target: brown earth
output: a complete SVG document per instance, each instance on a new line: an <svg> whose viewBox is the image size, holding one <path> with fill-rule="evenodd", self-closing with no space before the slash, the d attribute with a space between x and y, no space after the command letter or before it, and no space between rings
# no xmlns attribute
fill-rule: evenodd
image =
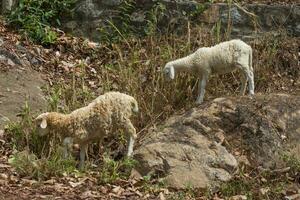
<svg viewBox="0 0 300 200"><path fill-rule="evenodd" d="M0 129L3 129L6 124L18 120L17 115L21 114L26 101L28 105L33 113L39 111L39 112L46 107L46 102L42 92L41 88L46 82L41 78L41 74L36 71L32 68L32 65L40 64L40 61L36 59L29 49L16 43L19 38L15 35L8 32L4 27L0 27L1 31L0 60Z"/></svg>

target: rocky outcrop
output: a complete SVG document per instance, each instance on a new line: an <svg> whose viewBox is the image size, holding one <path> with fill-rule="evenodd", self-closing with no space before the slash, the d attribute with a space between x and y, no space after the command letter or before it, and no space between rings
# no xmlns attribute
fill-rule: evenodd
<svg viewBox="0 0 300 200"><path fill-rule="evenodd" d="M227 24L230 23L232 27L231 28L231 34L238 37L253 36L262 32L271 31L286 31L290 35L298 37L300 36L300 4L276 4L272 5L260 4L248 4L245 6L234 5L230 6L224 3L220 3L218 4L214 4L205 12L210 13L214 13L203 19L209 23L215 23L219 21L221 22L223 29L227 29Z"/></svg>
<svg viewBox="0 0 300 200"><path fill-rule="evenodd" d="M42 79L40 74L36 71L31 68L31 66L41 64L41 61L36 58L25 48L20 45L10 44L12 43L1 40L0 43L0 129L3 129L5 125L9 123L10 121L14 121L18 119L17 115L18 116L22 111L26 101L31 111L32 112L36 112L46 108L46 102L43 95L41 88L45 83Z"/></svg>
<svg viewBox="0 0 300 200"><path fill-rule="evenodd" d="M148 22L147 16L150 11L151 15L156 15L157 20L156 24L161 31L168 29L175 29L180 30L186 27L187 19L192 20L199 24L204 23L208 25L214 25L221 21L221 30L226 31L228 21L232 25L231 30L232 37L256 37L258 33L266 31L277 31L281 29L287 31L289 35L300 36L300 23L298 19L300 18L300 4L275 4L271 5L261 4L247 4L242 6L230 5L223 3L207 4L209 3L200 3L190 0L178 1L162 0L158 1L148 0L136 0L133 9L129 7L131 11L125 13L127 8L122 7L125 0L111 0L113 1L104 0L100 1L96 0L80 0L77 5L74 12L74 17L71 19L65 19L63 26L64 29L77 35L84 36L94 40L100 40L103 33L98 30L110 30L107 26L107 20L112 21L123 21L122 17L118 16L120 10L126 14L130 15L126 23L131 23L136 25L141 28L145 27ZM157 7L163 5L163 9L157 12ZM258 17L253 17L249 12L254 14Z"/></svg>
<svg viewBox="0 0 300 200"><path fill-rule="evenodd" d="M209 186L216 186L222 182L230 180L234 172L236 172L239 162L246 164L250 164L254 167L259 166L265 168L279 168L283 163L281 157L283 153L289 152L300 158L300 97L281 94L275 94L271 95L257 95L252 100L248 97L222 98L218 98L211 102L207 102L202 105L183 114L174 116L169 119L162 125L154 130L150 130L146 138L140 142L140 146L136 149L134 157L138 160L139 164L135 170L141 175L151 175L165 178L168 185L175 188L185 188L187 185L199 188L205 188Z"/></svg>

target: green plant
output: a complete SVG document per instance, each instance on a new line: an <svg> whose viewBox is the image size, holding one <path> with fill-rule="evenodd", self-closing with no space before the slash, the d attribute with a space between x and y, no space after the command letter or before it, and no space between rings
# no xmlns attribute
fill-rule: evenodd
<svg viewBox="0 0 300 200"><path fill-rule="evenodd" d="M49 109L47 110L58 112L59 110L59 105L62 93L61 95L61 88L59 86L56 86L52 87L51 92L50 90L48 96L49 96L48 101Z"/></svg>
<svg viewBox="0 0 300 200"><path fill-rule="evenodd" d="M101 40L105 41L110 43L119 41L124 40L130 48L127 38L134 37L142 37L147 35L151 35L157 33L158 29L158 24L159 22L165 14L166 10L166 6L158 2L154 3L148 11L144 11L137 6L136 0L125 0L120 4L116 10L118 14L110 20L108 20L98 28ZM143 22L138 22L134 21L134 17L133 15L138 13L137 11L141 12L140 14Z"/></svg>
<svg viewBox="0 0 300 200"><path fill-rule="evenodd" d="M116 161L111 158L106 154L104 155L103 156L103 163L101 169L100 180L98 180L102 183L112 183L119 179L124 179L128 178L132 169L137 163L136 161L130 158L125 158L119 161Z"/></svg>
<svg viewBox="0 0 300 200"><path fill-rule="evenodd" d="M57 33L49 26L54 25L60 25L59 19L64 12L64 14L68 13L76 1L77 0L20 0L17 5L15 9L8 15L8 23L13 26L17 28L24 34L34 41L42 44L47 45L55 43L57 37Z"/></svg>
<svg viewBox="0 0 300 200"><path fill-rule="evenodd" d="M16 170L21 176L25 176L39 180L47 179L53 176L59 176L65 174L69 174L75 171L75 161L71 158L66 159L62 158L62 151L59 147L49 158L43 158L39 159L36 155L25 150L26 151L17 152L9 158L9 162Z"/></svg>
<svg viewBox="0 0 300 200"><path fill-rule="evenodd" d="M187 183L189 184L186 184L185 191L186 194L190 196L189 197L195 198L196 194L196 190L191 183Z"/></svg>
<svg viewBox="0 0 300 200"><path fill-rule="evenodd" d="M41 138L36 136L34 124L32 122L32 118L30 108L27 102L25 102L22 111L17 115L21 117L21 120L18 122L13 122L7 125L6 130L6 131L9 136L10 143L13 149L20 151L27 149L27 150L31 149L35 152L41 152L45 143Z"/></svg>
<svg viewBox="0 0 300 200"><path fill-rule="evenodd" d="M212 30L213 34L215 35L216 41L217 43L221 42L221 21L219 20L214 26Z"/></svg>
<svg viewBox="0 0 300 200"><path fill-rule="evenodd" d="M294 155L284 154L282 157L283 161L285 162L288 167L290 167L293 172L300 172L300 159L299 159L295 156Z"/></svg>
<svg viewBox="0 0 300 200"><path fill-rule="evenodd" d="M147 35L152 35L156 33L157 33L158 29L158 23L161 21L165 14L166 10L166 6L163 4L159 2L158 2L147 12L146 13L146 25L144 28L144 34Z"/></svg>
<svg viewBox="0 0 300 200"><path fill-rule="evenodd" d="M255 185L250 181L243 178L236 178L227 183L223 183L220 187L220 192L223 196L228 197L230 197L236 195L244 194L248 196L250 198L252 194L251 193L252 186Z"/></svg>

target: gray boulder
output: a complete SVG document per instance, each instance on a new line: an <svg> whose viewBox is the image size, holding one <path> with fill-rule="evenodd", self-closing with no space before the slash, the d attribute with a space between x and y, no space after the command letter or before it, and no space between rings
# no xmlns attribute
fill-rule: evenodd
<svg viewBox="0 0 300 200"><path fill-rule="evenodd" d="M155 129L149 131L146 138L141 140L139 146L135 151L134 157L138 160L139 164L135 169L139 174L143 176L151 174L153 176L162 177L170 187L177 188L185 188L188 186L199 188L214 187L231 179L233 174L238 170L238 162L248 163L254 167L273 168L278 168L283 164L281 156L287 152L299 157L300 125L300 97L280 94L274 94L272 95L256 95L254 99L247 97L218 98L211 102L207 102L185 113L174 116L167 120L164 124Z"/></svg>

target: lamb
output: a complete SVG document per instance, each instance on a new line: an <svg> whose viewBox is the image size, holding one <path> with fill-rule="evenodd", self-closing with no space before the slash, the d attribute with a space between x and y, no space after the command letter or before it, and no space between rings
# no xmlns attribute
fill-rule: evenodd
<svg viewBox="0 0 300 200"><path fill-rule="evenodd" d="M168 79L175 79L175 71L180 72L184 71L194 74L200 78L198 89L199 90L197 99L195 104L201 104L203 101L205 92L205 88L209 77L212 74L223 74L231 72L235 70L239 70L240 74L240 78L242 83L240 93L240 95L244 95L247 83L249 79L248 89L251 96L254 95L254 77L252 63L252 50L251 46L240 40L236 39L234 40L226 41L211 47L206 47L200 48L192 54L182 58L172 61L168 62L165 66L163 71L165 75Z"/></svg>
<svg viewBox="0 0 300 200"><path fill-rule="evenodd" d="M139 110L137 101L131 96L117 92L108 92L98 97L88 105L73 111L69 114L63 114L55 112L47 112L38 116L35 120L38 135L42 136L50 133L58 133L64 138L63 142L64 150L64 157L67 157L73 142L80 145L80 161L79 168L84 167L85 154L88 144L93 141L97 140L101 141L105 135L109 134L121 129L127 134L127 156L131 156L133 152L133 147L136 137L136 130L130 121L130 117Z"/></svg>

